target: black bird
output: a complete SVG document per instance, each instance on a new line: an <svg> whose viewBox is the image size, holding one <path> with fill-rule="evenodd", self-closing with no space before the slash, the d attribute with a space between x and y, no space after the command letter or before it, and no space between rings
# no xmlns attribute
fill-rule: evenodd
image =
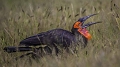
<svg viewBox="0 0 120 67"><path fill-rule="evenodd" d="M35 46L47 45L44 48L46 52L50 52L51 53L54 47L57 55L58 51L59 52L58 46L63 47L61 48L68 49L70 47L72 48L76 46L77 45L79 45L83 47L86 47L87 43L87 41L91 39L91 35L90 34L86 28L94 24L99 23L101 22L92 22L85 24L84 23L86 20L92 16L97 15L95 14L91 14L93 15L86 16L82 18L81 18L73 24L73 26L71 30L71 32L63 29L55 29L45 32L43 32L33 36L31 36L21 41L19 46L17 47L12 46L6 47L4 49L5 51L10 52L14 52L19 51L17 52L26 51L31 51L34 49L30 47L32 46L37 47ZM38 49L40 48L35 48Z"/></svg>

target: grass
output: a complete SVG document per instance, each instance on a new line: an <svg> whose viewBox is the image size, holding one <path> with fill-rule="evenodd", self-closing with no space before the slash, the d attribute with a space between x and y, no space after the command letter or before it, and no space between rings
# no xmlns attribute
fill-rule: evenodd
<svg viewBox="0 0 120 67"><path fill-rule="evenodd" d="M60 0L62 1L54 0L49 1L45 0L40 0L42 1L36 0L25 0L27 1L19 0L1 0L0 5L0 55L0 67L119 67L120 65L120 51L120 44L119 46L120 40L120 7L119 0L107 0L103 1L99 0L90 0L92 1L86 0ZM46 56L36 61L30 58L31 57L26 57L17 61L13 60L12 59L22 54L23 53L15 53L9 54L3 51L4 46L17 46L21 40L29 36L45 31L57 28L60 28L65 29L70 31L73 24L76 21L81 17L92 14L94 13L98 13L98 15L91 18L86 21L87 22L103 21L102 22L101 24L97 24L88 28L92 36L92 40L90 40L86 48L82 50L80 50L77 57L73 55L65 54L58 56L59 57L53 56Z"/></svg>

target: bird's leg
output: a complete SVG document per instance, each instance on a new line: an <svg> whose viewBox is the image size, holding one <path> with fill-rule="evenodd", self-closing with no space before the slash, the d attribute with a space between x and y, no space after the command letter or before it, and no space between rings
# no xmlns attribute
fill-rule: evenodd
<svg viewBox="0 0 120 67"><path fill-rule="evenodd" d="M57 57L58 55L58 54L60 50L59 51L59 46L57 44L53 44L53 50L52 48L53 55L54 53Z"/></svg>

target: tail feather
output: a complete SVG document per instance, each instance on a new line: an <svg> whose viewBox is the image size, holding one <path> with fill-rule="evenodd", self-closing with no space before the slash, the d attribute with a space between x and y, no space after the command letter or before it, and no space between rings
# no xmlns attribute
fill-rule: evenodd
<svg viewBox="0 0 120 67"><path fill-rule="evenodd" d="M34 49L31 47L19 47L11 46L7 46L9 47L5 47L4 50L5 51L9 53L16 52L21 52L28 51L32 51Z"/></svg>

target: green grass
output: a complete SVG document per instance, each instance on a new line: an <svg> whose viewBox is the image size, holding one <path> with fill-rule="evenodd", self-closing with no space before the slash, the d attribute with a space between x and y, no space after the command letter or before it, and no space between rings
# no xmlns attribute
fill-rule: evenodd
<svg viewBox="0 0 120 67"><path fill-rule="evenodd" d="M105 1L97 0L90 0L92 1L86 0L60 0L62 1L56 0L50 0L52 1L44 0L25 0L27 1L19 0L1 0L0 5L0 55L0 67L119 67L120 65L120 38L120 5L120 1L118 0L103 0ZM79 51L78 56L66 54L61 55L57 57L55 56L46 56L36 61L30 58L31 57L26 57L17 61L13 60L12 59L22 54L23 53L15 53L9 54L3 51L4 46L17 46L21 40L27 37L38 33L57 28L60 28L65 29L70 31L73 24L76 21L81 17L92 14L94 13L98 13L99 14L87 20L86 22L90 22L101 21L103 22L101 24L97 24L88 28L92 36L92 38L89 42L86 48Z"/></svg>

